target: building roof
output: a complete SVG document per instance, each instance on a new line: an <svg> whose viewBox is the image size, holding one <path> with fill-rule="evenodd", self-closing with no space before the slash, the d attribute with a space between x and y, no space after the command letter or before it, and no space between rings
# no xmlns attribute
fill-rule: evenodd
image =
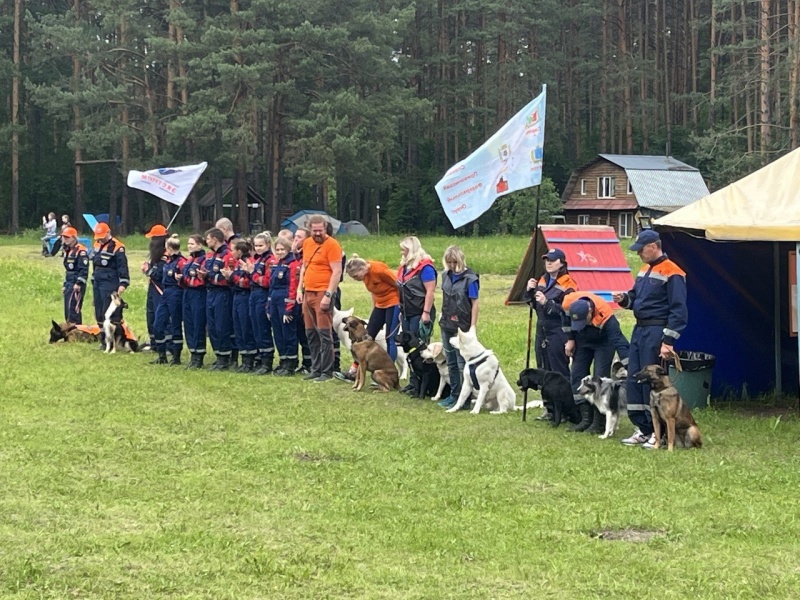
<svg viewBox="0 0 800 600"><path fill-rule="evenodd" d="M599 154L598 156L621 167L626 170L685 171L698 171L698 169L680 161L671 156L645 155L631 155Z"/></svg>
<svg viewBox="0 0 800 600"><path fill-rule="evenodd" d="M265 200L255 189L248 185L247 188L247 200L248 204L254 204L258 203L266 205L267 204ZM213 186L198 202L199 206L204 207L210 207L215 205L215 190ZM232 192L234 187L233 183L233 179L226 179L221 179L222 197L225 198Z"/></svg>
<svg viewBox="0 0 800 600"><path fill-rule="evenodd" d="M708 195L709 191L698 169L669 156L600 154L595 158L573 172L562 195L565 210L574 210L578 208L600 208L608 210L624 210L641 207L665 212L669 212L692 203ZM605 160L624 169L629 180L635 197L635 206L622 205L618 207L613 203L627 203L628 200L619 199L587 200L569 200L581 172L601 160ZM593 206L585 205L577 205L576 202L592 202Z"/></svg>
<svg viewBox="0 0 800 600"><path fill-rule="evenodd" d="M507 304L522 302L528 279L532 277L541 277L544 271L544 266L541 258L549 249L556 248L560 249L565 253L570 273L581 291L590 291L600 296L614 306L611 296L612 291L624 291L633 288L633 280L628 263L623 253L614 228L606 226L554 225L541 225L536 248L533 248L533 237L530 243L506 302Z"/></svg>
<svg viewBox="0 0 800 600"><path fill-rule="evenodd" d="M572 199L564 202L563 207L566 210L637 210L639 205L634 197L623 199Z"/></svg>

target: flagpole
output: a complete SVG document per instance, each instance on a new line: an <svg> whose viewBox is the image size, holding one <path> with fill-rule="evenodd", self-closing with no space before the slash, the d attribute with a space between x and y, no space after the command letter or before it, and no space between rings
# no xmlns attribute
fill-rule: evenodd
<svg viewBox="0 0 800 600"><path fill-rule="evenodd" d="M180 211L183 205L182 203L181 205L179 205L175 213L169 223L166 227L167 230L169 230L172 224Z"/></svg>
<svg viewBox="0 0 800 600"><path fill-rule="evenodd" d="M538 250L539 217L541 190L541 183L537 188L533 238L533 252L535 257ZM529 305L529 314L527 340L526 365L526 370L530 368L532 326L535 297L533 297ZM528 391L527 386L523 393L523 404L522 419L525 423L527 415Z"/></svg>

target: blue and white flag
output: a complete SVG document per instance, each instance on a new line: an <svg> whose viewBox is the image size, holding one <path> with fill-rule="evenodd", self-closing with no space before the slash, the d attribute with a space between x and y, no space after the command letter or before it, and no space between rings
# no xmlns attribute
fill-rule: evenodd
<svg viewBox="0 0 800 600"><path fill-rule="evenodd" d="M448 170L444 177L436 184L435 188L443 208L453 227L457 228L476 219L490 208L497 198L515 191L541 184L542 170L546 99L546 85L541 94L513 117L485 143L469 156Z"/></svg>
<svg viewBox="0 0 800 600"><path fill-rule="evenodd" d="M142 172L134 170L130 171L127 178L127 186L142 190L178 206L182 206L189 194L201 175L207 167L207 161L196 165L190 165L172 168L160 168Z"/></svg>

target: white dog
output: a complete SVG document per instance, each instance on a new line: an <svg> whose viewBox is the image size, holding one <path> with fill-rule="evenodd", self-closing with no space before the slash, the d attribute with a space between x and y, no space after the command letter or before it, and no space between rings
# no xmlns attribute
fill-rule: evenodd
<svg viewBox="0 0 800 600"><path fill-rule="evenodd" d="M352 353L350 337L344 326L344 320L353 315L354 309L352 308L346 311L339 311L334 306L332 319L333 323L333 328L341 343ZM406 358L406 354L402 347L397 344L397 357L395 364L398 370L401 380L407 380L409 376L409 369ZM375 340L384 350L387 350L386 341L386 334L383 328L378 334Z"/></svg>
<svg viewBox="0 0 800 600"><path fill-rule="evenodd" d="M487 349L477 341L475 329L471 328L468 332L458 331L457 336L450 339L451 345L459 350L466 363L464 371L462 388L458 399L455 405L447 411L451 413L460 410L472 395L473 390L477 387L478 395L471 413L478 415L485 401L490 409L491 414L502 414L516 409L516 394L501 370L498 359L493 351Z"/></svg>

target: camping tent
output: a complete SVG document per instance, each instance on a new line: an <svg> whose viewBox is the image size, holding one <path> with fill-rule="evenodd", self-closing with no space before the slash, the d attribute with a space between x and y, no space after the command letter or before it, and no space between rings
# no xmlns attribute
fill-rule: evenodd
<svg viewBox="0 0 800 600"><path fill-rule="evenodd" d="M319 210L301 210L283 220L281 223L281 228L285 229L289 229L294 233L298 228L307 227L306 221L311 214L319 214L324 215L328 219L332 226L334 235L344 233L342 229L342 222L332 217L323 211Z"/></svg>
<svg viewBox="0 0 800 600"><path fill-rule="evenodd" d="M689 324L677 345L681 349L708 352L717 356L711 392L714 396L731 392L765 393L774 390L795 392L798 388L798 364L796 291L797 265L794 259L800 240L800 153L798 149L734 183L692 204L656 220L654 224L661 233L666 253L687 272Z"/></svg>
<svg viewBox="0 0 800 600"><path fill-rule="evenodd" d="M370 233L366 227L360 222L356 220L354 220L343 223L341 228L343 233L349 235L370 235Z"/></svg>

